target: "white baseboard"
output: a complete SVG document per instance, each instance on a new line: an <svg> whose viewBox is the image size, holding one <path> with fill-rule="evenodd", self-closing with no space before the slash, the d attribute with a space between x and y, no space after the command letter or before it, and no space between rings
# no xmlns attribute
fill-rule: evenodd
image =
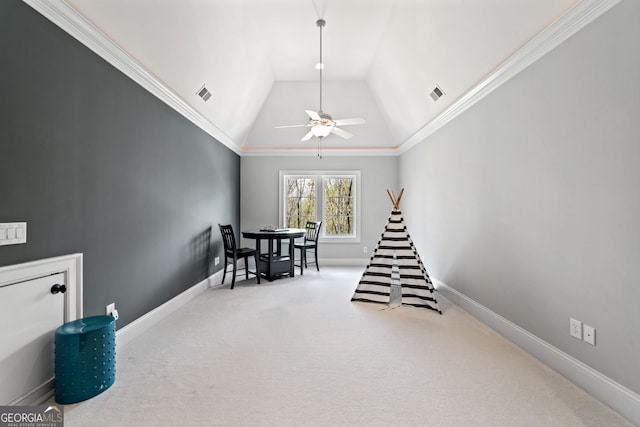
<svg viewBox="0 0 640 427"><path fill-rule="evenodd" d="M435 287L440 294L535 357L614 410L634 423L640 426L640 395L639 395L534 335L442 282L432 277Z"/></svg>
<svg viewBox="0 0 640 427"><path fill-rule="evenodd" d="M219 286L222 277L223 271L221 270L206 279L186 290L180 294L149 312L123 327L116 332L116 343L117 347L123 347L137 337L141 335L152 326L209 288Z"/></svg>
<svg viewBox="0 0 640 427"><path fill-rule="evenodd" d="M369 262L369 258L319 258L318 262L319 262L320 266L324 265L331 266L359 266L366 267L367 263Z"/></svg>
<svg viewBox="0 0 640 427"><path fill-rule="evenodd" d="M34 406L41 405L45 402L50 399L54 396L55 388L54 379L52 378L45 383L30 392L26 395L15 401L10 403L11 406Z"/></svg>

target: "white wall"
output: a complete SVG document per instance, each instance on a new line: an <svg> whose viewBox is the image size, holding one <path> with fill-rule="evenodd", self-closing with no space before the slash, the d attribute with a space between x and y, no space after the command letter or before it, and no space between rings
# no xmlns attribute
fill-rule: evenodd
<svg viewBox="0 0 640 427"><path fill-rule="evenodd" d="M640 308L640 45L640 1L625 0L459 117L402 156L399 162L400 185L407 188L402 210L430 274L441 281L628 388L640 394ZM569 336L569 316L596 328L596 348Z"/></svg>
<svg viewBox="0 0 640 427"><path fill-rule="evenodd" d="M397 157L335 157L325 156L321 159L312 153L305 157L260 157L242 156L241 161L241 229L253 229L278 224L278 184L280 170L361 170L361 228L362 238L359 243L321 243L318 250L318 257L328 259L367 259L381 234L392 207L385 189L398 190ZM362 253L365 245L368 249L368 254Z"/></svg>

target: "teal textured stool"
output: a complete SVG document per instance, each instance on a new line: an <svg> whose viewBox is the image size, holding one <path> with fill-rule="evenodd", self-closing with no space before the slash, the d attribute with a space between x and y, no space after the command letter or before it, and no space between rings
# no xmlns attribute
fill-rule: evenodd
<svg viewBox="0 0 640 427"><path fill-rule="evenodd" d="M113 316L102 315L87 317L66 323L56 329L55 336L55 402L62 404L74 403L88 399L97 395L109 388L115 382L115 320Z"/></svg>

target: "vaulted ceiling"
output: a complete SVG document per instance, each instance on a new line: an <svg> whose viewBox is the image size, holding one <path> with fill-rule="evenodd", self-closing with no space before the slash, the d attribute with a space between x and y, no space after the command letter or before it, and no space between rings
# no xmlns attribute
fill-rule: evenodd
<svg viewBox="0 0 640 427"><path fill-rule="evenodd" d="M319 30L315 22L320 16L327 21L323 31L323 110L336 118L364 117L367 123L344 128L354 135L349 141L332 134L323 140L325 149L343 149L390 153L420 141L426 128L490 78L533 40L579 4L580 0L55 0L77 15L85 26L116 45L172 96L207 123L209 132L241 154L303 152L316 147L315 138L306 142L299 141L307 132L306 128L274 128L279 125L306 124L308 119L305 109L319 111ZM429 94L437 85L445 94L435 102ZM212 93L206 102L196 94L204 86Z"/></svg>

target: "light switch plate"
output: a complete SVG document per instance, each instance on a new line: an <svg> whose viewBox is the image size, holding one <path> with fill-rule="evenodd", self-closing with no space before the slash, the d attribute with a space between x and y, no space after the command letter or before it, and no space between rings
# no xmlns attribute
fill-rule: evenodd
<svg viewBox="0 0 640 427"><path fill-rule="evenodd" d="M12 223L0 223L0 246L18 244L22 244L27 242L27 222L14 222Z"/></svg>

